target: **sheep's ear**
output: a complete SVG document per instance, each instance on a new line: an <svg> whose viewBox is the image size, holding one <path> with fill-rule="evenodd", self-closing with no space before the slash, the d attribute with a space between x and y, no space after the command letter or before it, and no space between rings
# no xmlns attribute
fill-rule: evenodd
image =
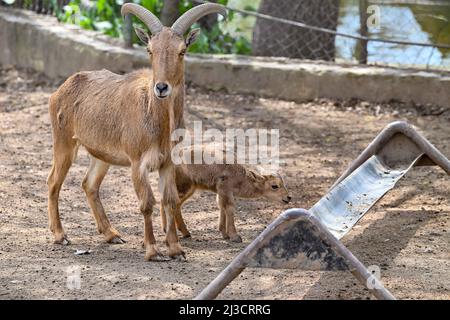
<svg viewBox="0 0 450 320"><path fill-rule="evenodd" d="M141 41L142 42L146 45L148 44L150 37L148 33L143 29L139 27L134 27L136 34Z"/></svg>
<svg viewBox="0 0 450 320"><path fill-rule="evenodd" d="M186 46L187 47L188 47L195 42L197 38L200 33L200 29L198 28L191 30L190 32L186 38L185 42Z"/></svg>

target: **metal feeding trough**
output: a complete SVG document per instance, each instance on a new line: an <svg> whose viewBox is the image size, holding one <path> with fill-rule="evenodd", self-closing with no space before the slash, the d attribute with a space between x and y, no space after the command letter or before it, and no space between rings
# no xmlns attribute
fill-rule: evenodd
<svg viewBox="0 0 450 320"><path fill-rule="evenodd" d="M214 299L235 278L247 267L264 268L314 270L318 271L333 270L348 270L379 299L396 299L380 282L340 241L376 202L384 196L414 166L438 165L450 176L450 161L410 125L405 122L395 122L388 125L350 166L331 188L327 194L309 210L301 209L290 209L284 212L273 222L247 247L195 298L198 299Z"/></svg>

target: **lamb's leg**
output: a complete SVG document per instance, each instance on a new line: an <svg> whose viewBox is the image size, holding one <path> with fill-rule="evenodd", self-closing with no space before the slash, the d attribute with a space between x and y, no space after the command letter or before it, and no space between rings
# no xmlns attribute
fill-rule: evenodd
<svg viewBox="0 0 450 320"><path fill-rule="evenodd" d="M179 204L176 209L175 214L175 221L177 229L181 232L183 238L188 238L192 237L186 226L181 213L181 207L185 200L186 200L191 196L193 192L192 192L187 195L183 195L179 194L181 199ZM161 202L160 209L160 213L163 232L166 233L167 229L167 221L165 212L162 204Z"/></svg>
<svg viewBox="0 0 450 320"><path fill-rule="evenodd" d="M175 219L177 207L178 207L180 203L175 181L175 171L172 163L167 163L159 168L159 177L160 193L162 196L161 203L166 216L167 223L166 228L166 243L168 246L169 252L169 256L173 258L185 257L185 254L182 249L177 236Z"/></svg>
<svg viewBox="0 0 450 320"><path fill-rule="evenodd" d="M183 238L190 238L191 236L191 235L186 226L181 213L181 205L178 205L175 212L175 220L177 228L181 233Z"/></svg>
<svg viewBox="0 0 450 320"><path fill-rule="evenodd" d="M217 195L216 200L220 210L219 221L219 230L221 233L224 239L228 239L229 237L227 233L226 226L226 217L225 213L220 204L219 197L219 195Z"/></svg>
<svg viewBox="0 0 450 320"><path fill-rule="evenodd" d="M242 238L238 235L236 230L234 220L235 208L235 204L233 195L228 193L218 193L218 204L220 209L221 219L221 224L224 216L226 221L225 224L226 228L225 233L227 237L233 242L242 242ZM223 235L223 230L222 233Z"/></svg>
<svg viewBox="0 0 450 320"><path fill-rule="evenodd" d="M167 222L166 215L161 201L160 208L161 225L161 226L164 233L168 232L167 231Z"/></svg>
<svg viewBox="0 0 450 320"><path fill-rule="evenodd" d="M133 186L140 202L140 210L144 217L144 246L146 251L145 254L145 260L150 261L159 261L164 260L162 254L158 251L155 238L153 233L152 218L152 210L155 203L155 198L154 198L150 183L148 180L148 170L140 170L140 162L137 161L132 163L131 167Z"/></svg>
<svg viewBox="0 0 450 320"><path fill-rule="evenodd" d="M107 242L112 243L125 243L118 232L111 225L108 218L105 213L103 206L99 197L99 188L109 168L110 165L94 157L91 157L90 165L82 184L84 190L92 213L95 219L99 233L103 234Z"/></svg>
<svg viewBox="0 0 450 320"><path fill-rule="evenodd" d="M189 232L182 216L182 212L181 209L184 202L188 200L195 192L195 187L191 186L180 192L178 189L179 193L180 203L177 207L175 218L176 223L178 230L182 233L182 237L185 238L190 238L191 236L190 232Z"/></svg>

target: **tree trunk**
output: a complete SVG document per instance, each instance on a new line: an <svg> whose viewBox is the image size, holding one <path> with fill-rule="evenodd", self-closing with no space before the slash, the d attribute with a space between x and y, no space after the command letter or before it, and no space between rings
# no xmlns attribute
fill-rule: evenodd
<svg viewBox="0 0 450 320"><path fill-rule="evenodd" d="M335 54L335 36L331 34L315 31L282 23L258 18L253 31L253 45L252 43L253 54L259 56L280 56L294 58L320 60L334 60ZM261 13L289 20L301 22L310 25L329 29L336 30L337 26L339 11L339 0L286 0L282 1L272 0L262 0L259 11Z"/></svg>
<svg viewBox="0 0 450 320"><path fill-rule="evenodd" d="M214 13L215 14L210 14L206 16L205 16L199 20L200 27L208 31L211 31L215 24L217 23L218 19L218 14ZM218 1L216 0L210 0L210 2L212 2L216 3Z"/></svg>
<svg viewBox="0 0 450 320"><path fill-rule="evenodd" d="M129 14L124 18L123 29L124 47L130 48L133 46L132 37L134 31L133 30L132 19L130 14ZM124 0L124 3L128 3L132 1L130 0Z"/></svg>
<svg viewBox="0 0 450 320"><path fill-rule="evenodd" d="M161 22L166 26L170 26L177 20L180 15L178 7L179 3L179 0L165 0L161 14ZM199 20L200 27L205 30L210 31L217 22L218 16L217 14L209 14ZM194 6L201 5L198 3L194 3ZM218 2L215 0L210 0L210 2Z"/></svg>
<svg viewBox="0 0 450 320"><path fill-rule="evenodd" d="M363 36L367 36L368 34L367 20L368 20L367 8L369 4L368 5L368 0L360 0L359 3L360 26L360 35ZM368 55L368 51L367 47L368 45L368 41L364 40L358 40L356 48L356 56L360 64L367 64Z"/></svg>
<svg viewBox="0 0 450 320"><path fill-rule="evenodd" d="M164 26L172 26L172 24L176 21L179 16L179 11L178 7L179 3L179 0L165 0L164 3L161 14L161 21Z"/></svg>

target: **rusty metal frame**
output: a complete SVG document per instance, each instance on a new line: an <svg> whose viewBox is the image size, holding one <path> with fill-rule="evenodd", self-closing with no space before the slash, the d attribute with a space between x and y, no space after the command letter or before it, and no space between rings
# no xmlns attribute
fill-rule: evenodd
<svg viewBox="0 0 450 320"><path fill-rule="evenodd" d="M301 209L291 209L284 212L274 221L223 270L195 299L214 299L234 279L247 267L283 269L323 270L349 270L377 299L396 299L340 241L366 212L391 189L414 166L438 165L450 176L450 161L410 125L405 122L393 122L384 129L348 168L333 185L325 196L309 210ZM350 206L342 206L347 202Z"/></svg>

